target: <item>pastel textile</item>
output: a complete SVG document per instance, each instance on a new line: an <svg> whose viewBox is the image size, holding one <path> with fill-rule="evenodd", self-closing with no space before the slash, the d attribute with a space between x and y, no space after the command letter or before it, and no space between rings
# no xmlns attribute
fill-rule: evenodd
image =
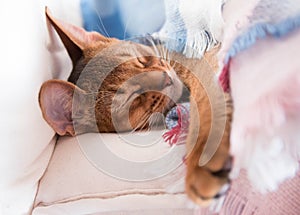
<svg viewBox="0 0 300 215"><path fill-rule="evenodd" d="M196 0L164 0L166 12L166 21L158 33L154 33L153 36L159 38L164 42L168 49L179 52L190 58L201 58L204 52L215 46L221 38L223 21L221 14L221 8L224 2L223 0L204 0L200 1Z"/></svg>
<svg viewBox="0 0 300 215"><path fill-rule="evenodd" d="M231 177L236 178L241 169L246 169L247 176L254 187L261 192L273 191L277 189L279 184L288 178L294 177L299 167L300 149L300 137L299 133L300 123L300 64L299 60L300 40L299 18L300 12L300 5L298 1L287 0L283 1L251 0L243 7L238 15L225 12L225 21L224 36L219 58L220 71L219 78L224 90L229 90L232 96L234 108L231 136L231 153L234 157L234 163ZM234 0L232 5L239 2Z"/></svg>
<svg viewBox="0 0 300 215"><path fill-rule="evenodd" d="M189 116L190 104L188 103L183 103L178 106L173 107L167 114L165 119L166 125L168 129L171 129L178 125L179 116L178 115L178 108L180 108L181 112L184 112L181 114L188 118Z"/></svg>

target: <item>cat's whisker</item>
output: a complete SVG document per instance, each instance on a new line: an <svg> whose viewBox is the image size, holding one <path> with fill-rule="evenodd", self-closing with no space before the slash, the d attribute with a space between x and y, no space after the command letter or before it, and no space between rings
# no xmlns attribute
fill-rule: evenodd
<svg viewBox="0 0 300 215"><path fill-rule="evenodd" d="M144 130L145 126L146 126L148 121L148 117L146 117L145 120L141 121L142 122L138 124L131 132L132 133L137 131L141 131Z"/></svg>
<svg viewBox="0 0 300 215"><path fill-rule="evenodd" d="M147 124L148 124L149 116L146 121L145 119L145 123L140 127L139 131L144 131ZM146 128L149 129L149 127Z"/></svg>
<svg viewBox="0 0 300 215"><path fill-rule="evenodd" d="M165 47L166 53L166 59L169 64L170 62L170 54L169 50Z"/></svg>
<svg viewBox="0 0 300 215"><path fill-rule="evenodd" d="M124 102L118 105L119 106L114 107L113 111L123 113L128 110L125 108L125 107L127 103L127 101L122 101Z"/></svg>
<svg viewBox="0 0 300 215"><path fill-rule="evenodd" d="M165 53L165 59L169 64L169 60L168 62L169 58L169 54L168 50L164 47Z"/></svg>
<svg viewBox="0 0 300 215"><path fill-rule="evenodd" d="M173 61L172 65L170 61L170 65L173 70L175 70L175 68L178 63L179 62Z"/></svg>
<svg viewBox="0 0 300 215"><path fill-rule="evenodd" d="M147 111L142 115L141 120L141 124L140 122L137 126L137 128L141 128L138 130L142 130L147 124L151 115L150 112L151 111Z"/></svg>
<svg viewBox="0 0 300 215"><path fill-rule="evenodd" d="M153 46L155 46L155 48L158 52L158 56L161 58L164 58L163 55L162 49L159 45L159 48L156 44L155 45L153 41ZM159 42L160 44L160 39Z"/></svg>
<svg viewBox="0 0 300 215"><path fill-rule="evenodd" d="M99 11L95 9L95 13L97 14L99 20L99 24L98 22L97 25L98 28L103 30L105 35L110 38L110 36L107 31L102 20L101 16Z"/></svg>
<svg viewBox="0 0 300 215"><path fill-rule="evenodd" d="M102 90L96 98L95 97L95 102L97 102L99 100L106 105L110 105L111 104L111 100L110 98L112 97L113 93L109 92L102 92Z"/></svg>
<svg viewBox="0 0 300 215"><path fill-rule="evenodd" d="M131 131L132 133L136 131L142 131L145 127L147 124L150 117L150 111L146 111L142 116L141 118L141 122Z"/></svg>
<svg viewBox="0 0 300 215"><path fill-rule="evenodd" d="M160 40L159 39L160 43L160 44L162 51L163 58L166 60L167 58L167 51L163 45L162 44Z"/></svg>
<svg viewBox="0 0 300 215"><path fill-rule="evenodd" d="M153 116L149 117L149 128L151 128L155 123L156 119L156 115L151 115Z"/></svg>
<svg viewBox="0 0 300 215"><path fill-rule="evenodd" d="M158 109L161 103L164 99L164 96L160 96L158 101L157 102L156 106L153 107L153 112L159 112L161 111L156 111L156 109Z"/></svg>
<svg viewBox="0 0 300 215"><path fill-rule="evenodd" d="M157 57L161 56L160 55L159 49L158 51L156 44L155 46L155 44L153 40L153 38L150 34L149 36L148 34L147 39L153 47L154 50Z"/></svg>
<svg viewBox="0 0 300 215"><path fill-rule="evenodd" d="M158 48L160 49L160 57L163 59L165 59L164 54L162 47Z"/></svg>
<svg viewBox="0 0 300 215"><path fill-rule="evenodd" d="M170 65L171 62L170 57L170 53L167 49L167 61Z"/></svg>
<svg viewBox="0 0 300 215"><path fill-rule="evenodd" d="M159 38L158 40L160 53L160 57L161 57L165 60L167 60L167 49L165 49L164 45L163 45L161 40Z"/></svg>
<svg viewBox="0 0 300 215"><path fill-rule="evenodd" d="M130 18L132 17L130 16L126 18L128 19L127 20L124 28L123 37L124 41L126 39L126 35L128 26L131 20Z"/></svg>
<svg viewBox="0 0 300 215"><path fill-rule="evenodd" d="M137 125L132 131L135 131L146 122L144 121L147 121L147 118L149 111L145 112L140 118L141 119L139 123Z"/></svg>
<svg viewBox="0 0 300 215"><path fill-rule="evenodd" d="M149 122L149 128L151 128L157 126L161 119L161 115L157 113L158 114L154 114L150 117Z"/></svg>

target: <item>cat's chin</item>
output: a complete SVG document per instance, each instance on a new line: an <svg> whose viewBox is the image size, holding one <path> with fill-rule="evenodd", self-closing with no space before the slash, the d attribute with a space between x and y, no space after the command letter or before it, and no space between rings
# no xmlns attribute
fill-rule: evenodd
<svg viewBox="0 0 300 215"><path fill-rule="evenodd" d="M171 99L167 105L166 105L165 109L164 114L167 114L172 108L176 106L176 102L175 102L172 100Z"/></svg>

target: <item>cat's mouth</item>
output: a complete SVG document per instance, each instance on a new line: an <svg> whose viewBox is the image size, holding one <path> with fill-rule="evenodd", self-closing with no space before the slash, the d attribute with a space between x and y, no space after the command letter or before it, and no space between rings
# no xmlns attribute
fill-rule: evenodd
<svg viewBox="0 0 300 215"><path fill-rule="evenodd" d="M159 92L158 93L160 94L159 99L154 100L154 102L151 106L152 111L155 112L155 111L160 112L164 114L169 111L172 107L174 107L181 97L182 96L183 86L182 82L179 80L174 70L171 70L164 73L164 80L162 81L163 85L163 89Z"/></svg>
<svg viewBox="0 0 300 215"><path fill-rule="evenodd" d="M170 110L178 101L182 94L183 85L177 76L174 70L169 71L152 71L139 74L128 80L121 86L114 96L112 104L112 114L115 122L118 122L120 129L117 130L134 130L142 128L143 129L147 127L147 119L151 118L151 114L159 113L164 114ZM129 120L123 120L128 118L129 115Z"/></svg>

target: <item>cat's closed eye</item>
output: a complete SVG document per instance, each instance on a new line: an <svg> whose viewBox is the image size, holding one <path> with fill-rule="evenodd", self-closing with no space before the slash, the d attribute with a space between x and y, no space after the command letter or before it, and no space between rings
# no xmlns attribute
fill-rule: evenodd
<svg viewBox="0 0 300 215"><path fill-rule="evenodd" d="M117 94L121 95L119 94L125 94L126 93L125 89L121 88L120 87L117 91Z"/></svg>
<svg viewBox="0 0 300 215"><path fill-rule="evenodd" d="M154 58L150 56L145 56L143 57L138 57L137 60L139 63L139 64L143 66L144 68L149 67L155 64L163 65L158 61L162 61L161 60L160 58L159 60Z"/></svg>
<svg viewBox="0 0 300 215"><path fill-rule="evenodd" d="M145 95L143 93L143 89L141 88L138 89L132 92L129 96L127 100L129 100L133 99L132 103L129 105L133 108L134 108L138 106L144 101Z"/></svg>
<svg viewBox="0 0 300 215"><path fill-rule="evenodd" d="M139 95L140 95L144 92L143 91L142 87L139 88L134 91L133 91L132 95L136 95L134 94Z"/></svg>
<svg viewBox="0 0 300 215"><path fill-rule="evenodd" d="M143 60L141 59L143 58L137 58L137 60L140 66L141 65L143 68L147 66L148 62Z"/></svg>

